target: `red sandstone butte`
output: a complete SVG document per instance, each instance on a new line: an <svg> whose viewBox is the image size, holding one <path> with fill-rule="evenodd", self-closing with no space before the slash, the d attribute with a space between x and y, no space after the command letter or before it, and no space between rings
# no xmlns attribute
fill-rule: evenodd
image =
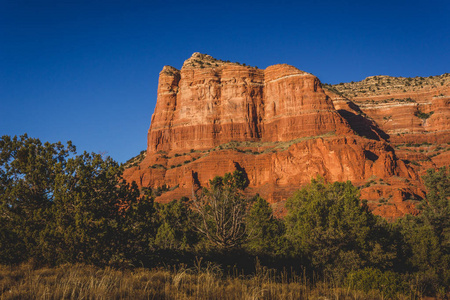
<svg viewBox="0 0 450 300"><path fill-rule="evenodd" d="M155 200L165 202L185 196L189 197L195 189L208 185L209 179L239 169L247 174L250 183L245 192L252 194L258 193L272 203L283 202L297 190L319 175L329 182L349 180L362 187L362 198L366 200L373 211L386 217L393 218L409 213L417 213L414 207L415 200L424 196L423 188L416 170L397 157L395 150L386 140L386 135L376 122L359 115L357 106L347 99L339 103L325 92L319 79L313 75L286 64L270 66L264 70L218 60L204 54L194 53L184 64L180 71L166 65L160 73L157 102L148 133L148 144L146 156L137 166L126 168L124 178L128 181L135 181L139 186L155 188L165 184L171 188Z"/></svg>

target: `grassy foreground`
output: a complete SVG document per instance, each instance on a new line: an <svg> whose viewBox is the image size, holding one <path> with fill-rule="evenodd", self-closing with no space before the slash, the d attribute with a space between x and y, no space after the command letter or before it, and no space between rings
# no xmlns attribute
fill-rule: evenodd
<svg viewBox="0 0 450 300"><path fill-rule="evenodd" d="M333 284L332 280L313 284L306 282L303 276L288 275L283 273L276 275L273 271L257 266L254 274L246 276L236 271L231 274L225 274L216 266L210 265L188 269L184 267L150 269L138 268L130 270L120 270L109 268L100 268L89 265L78 264L74 265L67 264L53 268L35 268L30 264L23 264L19 266L0 266L0 299L7 299L381 299L385 298L379 291L372 291L368 293L353 290L348 287L338 287ZM409 297L398 295L398 299L412 299Z"/></svg>

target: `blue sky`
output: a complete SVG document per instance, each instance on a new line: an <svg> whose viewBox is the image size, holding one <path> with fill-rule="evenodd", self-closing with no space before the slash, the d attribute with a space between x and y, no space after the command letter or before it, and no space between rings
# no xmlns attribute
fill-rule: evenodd
<svg viewBox="0 0 450 300"><path fill-rule="evenodd" d="M19 135L24 133L51 142L72 140L79 151L104 152L122 163L146 148L146 135L155 105L158 75L164 65L171 65L177 68L194 52L207 53L217 58L244 63L262 68L278 63L287 63L318 76L322 82L331 83L358 81L372 75L404 76L408 77L438 75L450 72L450 0L406 1L169 1L21 0L0 0L0 135Z"/></svg>

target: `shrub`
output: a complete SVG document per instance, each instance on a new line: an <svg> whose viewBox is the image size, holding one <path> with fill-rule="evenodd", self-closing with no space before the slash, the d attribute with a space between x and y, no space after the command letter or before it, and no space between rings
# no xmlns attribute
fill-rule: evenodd
<svg viewBox="0 0 450 300"><path fill-rule="evenodd" d="M422 112L419 110L417 110L414 115L418 117L419 118L426 120L427 119L432 115L433 115L434 112L432 110L430 113L426 113Z"/></svg>
<svg viewBox="0 0 450 300"><path fill-rule="evenodd" d="M381 270L369 267L359 270L353 271L348 274L346 279L347 283L352 289L356 289L361 290L367 293L371 291L376 290L382 293L383 297L390 299L395 299L397 294L404 293L407 287L404 282L400 279L400 274L390 271L386 271L382 272Z"/></svg>

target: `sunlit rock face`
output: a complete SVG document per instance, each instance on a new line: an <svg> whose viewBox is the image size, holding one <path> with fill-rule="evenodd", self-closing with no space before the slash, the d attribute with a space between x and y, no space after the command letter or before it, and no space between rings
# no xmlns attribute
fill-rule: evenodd
<svg viewBox="0 0 450 300"><path fill-rule="evenodd" d="M208 186L209 179L238 169L244 171L249 180L248 194L258 193L272 203L282 203L298 189L319 175L329 182L351 180L355 184L364 186L361 193L374 211L388 217L395 217L408 213L416 213L413 203L405 200L412 196L419 198L423 196L423 189L416 171L397 157L394 149L387 140L388 135L372 120L357 112L359 108L347 98L338 100L336 95L324 89L318 78L313 75L286 64L270 66L264 70L234 63L221 61L204 54L194 53L184 64L180 71L166 65L160 73L157 102L148 133L148 145L145 159L138 165L126 168L124 176L127 181L135 181L139 186L155 188L166 185L171 189L158 197L157 201L165 202L185 196L189 197L201 187ZM388 199L387 203L378 204L379 197Z"/></svg>
<svg viewBox="0 0 450 300"><path fill-rule="evenodd" d="M230 141L287 141L301 137L318 135L333 131L339 133L351 133L344 119L336 112L331 101L323 91L317 77L288 65L275 65L264 70L218 61L207 55L196 53L187 60L180 71L166 65L160 74L157 103L148 134L148 151L170 151L201 150L208 149Z"/></svg>

